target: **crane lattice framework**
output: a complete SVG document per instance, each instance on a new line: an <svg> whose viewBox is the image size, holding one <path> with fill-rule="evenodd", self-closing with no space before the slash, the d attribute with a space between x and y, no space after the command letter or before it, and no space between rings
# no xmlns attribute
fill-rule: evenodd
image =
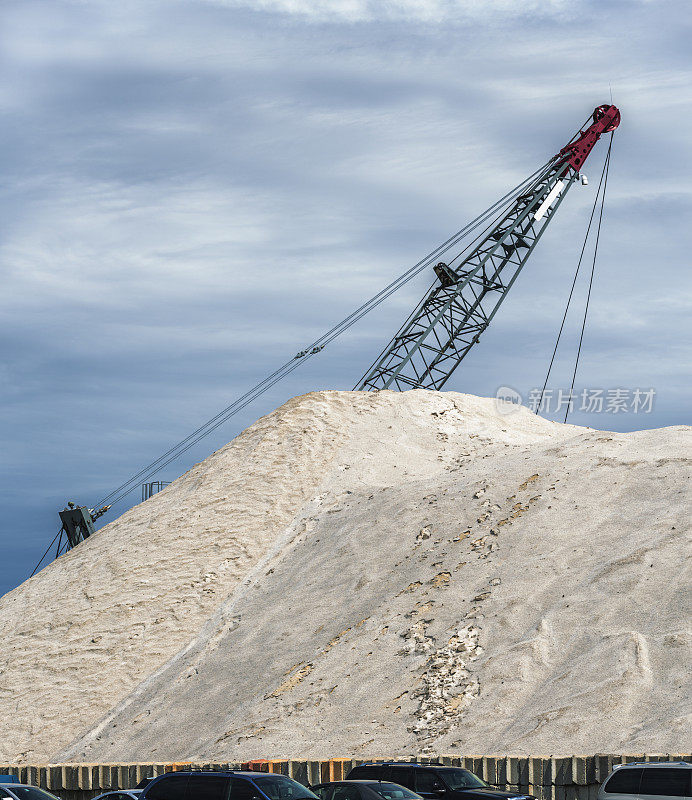
<svg viewBox="0 0 692 800"><path fill-rule="evenodd" d="M589 128L581 132L546 164L532 184L516 198L510 207L464 258L464 251L448 263L440 262L434 268L438 280L355 388L363 390L426 388L440 390L489 325L572 185L579 178L579 172L591 150L602 134L614 130L620 122L620 113L614 105L596 107Z"/></svg>

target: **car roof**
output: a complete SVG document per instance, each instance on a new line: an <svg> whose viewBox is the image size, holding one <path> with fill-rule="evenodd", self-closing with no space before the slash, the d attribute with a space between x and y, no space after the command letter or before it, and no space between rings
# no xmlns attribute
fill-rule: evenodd
<svg viewBox="0 0 692 800"><path fill-rule="evenodd" d="M692 768L692 763L684 761L662 761L658 762L630 762L623 764L614 765L612 770L616 770L629 767L672 767L679 767Z"/></svg>
<svg viewBox="0 0 692 800"><path fill-rule="evenodd" d="M312 784L315 786L326 786L340 784L344 783L349 784L363 784L367 785L385 783L389 783L394 785L398 785L395 781L379 780L369 778L371 779L344 779L336 781L332 781L322 782L318 784Z"/></svg>
<svg viewBox="0 0 692 800"><path fill-rule="evenodd" d="M354 769L365 766L370 767L397 766L406 767L414 767L434 769L461 768L462 767L454 767L453 765L435 764L425 764L417 762L401 761L389 761L385 762L366 762L357 765Z"/></svg>
<svg viewBox="0 0 692 800"><path fill-rule="evenodd" d="M251 778L275 776L289 778L290 776L279 773L275 773L244 770L202 771L197 770L175 770L177 771L163 773L163 774L152 779L152 781L162 777L173 775L183 775L187 776L192 775L229 776L238 776L246 778Z"/></svg>

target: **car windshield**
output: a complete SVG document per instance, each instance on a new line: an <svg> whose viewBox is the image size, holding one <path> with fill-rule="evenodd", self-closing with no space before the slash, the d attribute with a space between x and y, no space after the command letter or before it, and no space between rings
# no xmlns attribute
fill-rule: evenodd
<svg viewBox="0 0 692 800"><path fill-rule="evenodd" d="M58 800L55 795L37 787L13 785L14 786L9 787L11 792L20 800Z"/></svg>
<svg viewBox="0 0 692 800"><path fill-rule="evenodd" d="M317 800L317 796L311 791L301 784L283 775L270 775L272 776L253 777L253 782L272 800Z"/></svg>
<svg viewBox="0 0 692 800"><path fill-rule="evenodd" d="M420 796L404 787L394 783L380 782L368 785L372 790L386 800L409 800Z"/></svg>
<svg viewBox="0 0 692 800"><path fill-rule="evenodd" d="M468 770L453 768L441 770L441 774L448 787L453 790L464 789L472 789L488 787L487 783Z"/></svg>

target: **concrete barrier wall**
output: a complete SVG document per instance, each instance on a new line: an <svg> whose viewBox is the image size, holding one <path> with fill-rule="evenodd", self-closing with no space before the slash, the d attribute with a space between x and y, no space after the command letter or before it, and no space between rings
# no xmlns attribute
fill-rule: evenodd
<svg viewBox="0 0 692 800"><path fill-rule="evenodd" d="M133 787L143 778L178 770L210 770L215 771L244 769L285 774L306 785L344 778L351 768L364 760L337 758L328 760L262 760L240 763L178 763L0 765L0 774L15 774L21 782L36 785L46 789L64 800L88 800L105 791ZM538 800L596 800L598 788L616 764L638 761L692 761L691 754L628 754L624 755L601 754L592 756L550 757L478 756L449 756L412 758L408 760L424 763L436 763L467 768L490 783L504 789L520 791L535 795ZM386 759L367 759L371 761L382 761Z"/></svg>

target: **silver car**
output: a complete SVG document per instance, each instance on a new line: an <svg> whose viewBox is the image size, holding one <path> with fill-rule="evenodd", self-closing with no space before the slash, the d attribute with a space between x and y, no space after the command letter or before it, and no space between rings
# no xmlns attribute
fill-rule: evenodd
<svg viewBox="0 0 692 800"><path fill-rule="evenodd" d="M634 762L616 766L600 788L598 794L598 800L680 800L692 798L692 763L682 762Z"/></svg>

